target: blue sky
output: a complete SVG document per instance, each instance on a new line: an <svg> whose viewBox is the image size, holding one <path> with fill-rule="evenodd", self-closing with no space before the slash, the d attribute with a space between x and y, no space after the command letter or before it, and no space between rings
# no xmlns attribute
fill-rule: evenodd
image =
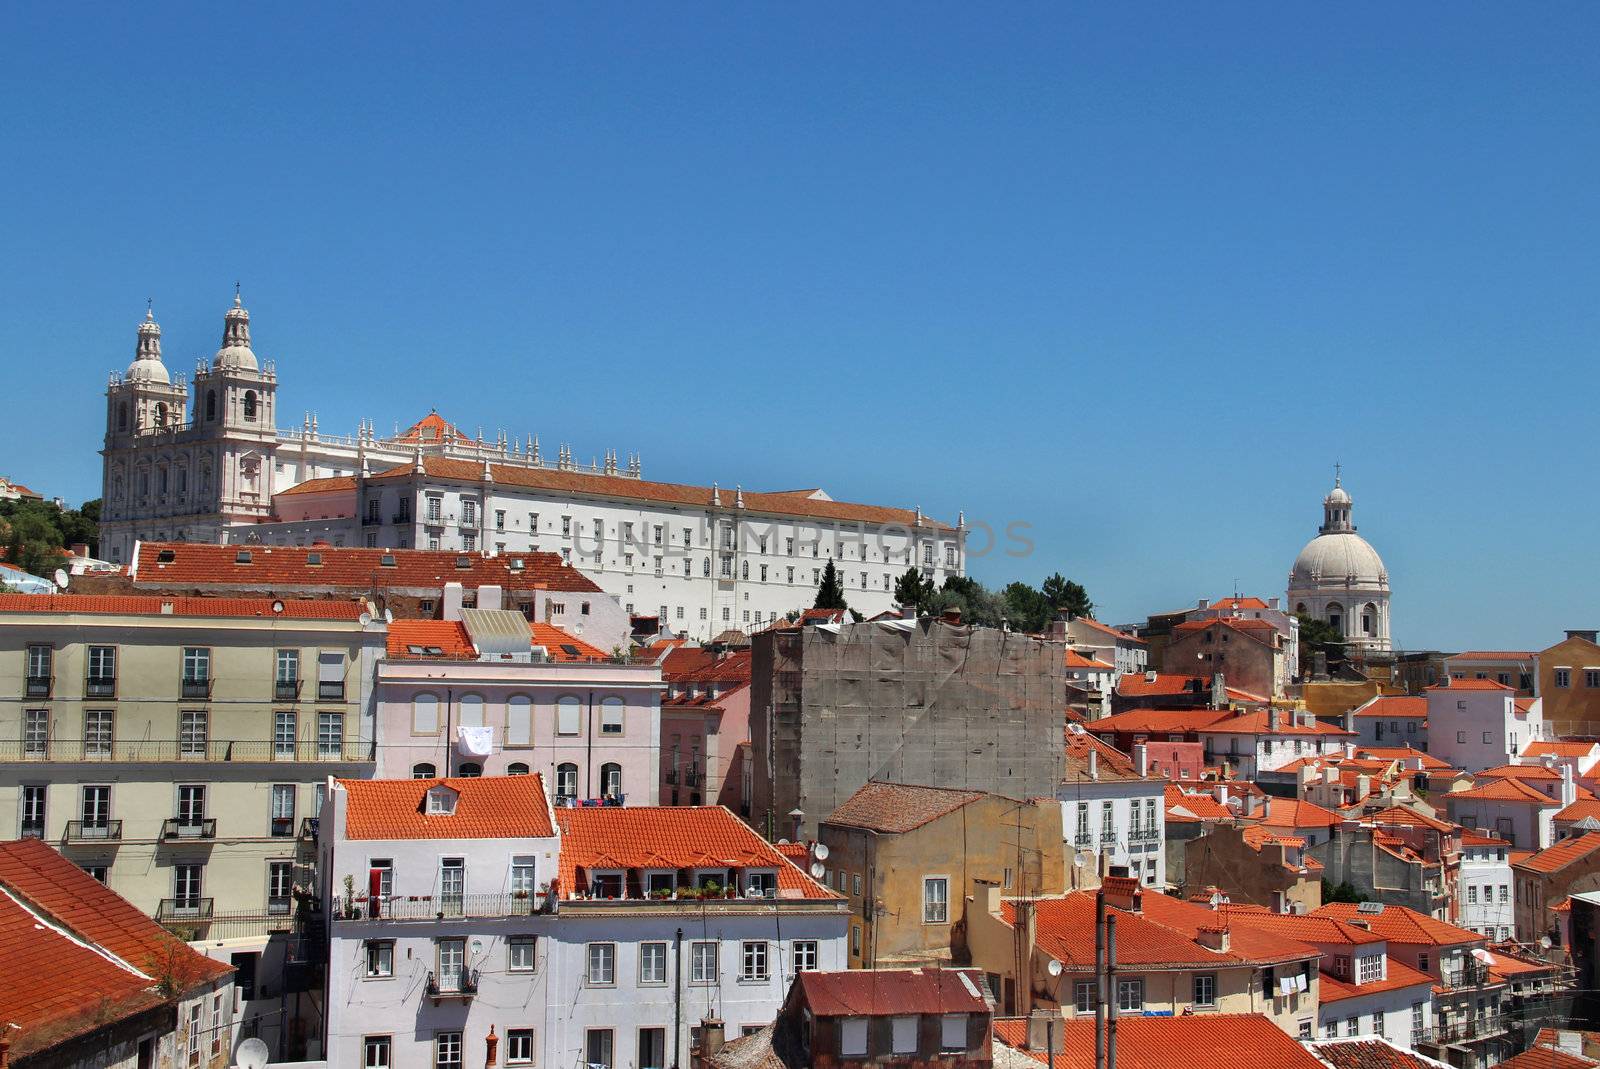
<svg viewBox="0 0 1600 1069"><path fill-rule="evenodd" d="M14 398L0 433L0 471L71 500L97 495L105 373L128 363L146 296L155 298L169 367L184 373L215 350L235 278L243 281L258 353L279 363L281 424L314 407L325 431L348 431L364 416L386 429L436 408L458 423L570 441L579 457L641 450L647 477L771 488L822 485L836 496L1031 527L1032 556L976 559L973 573L993 584L1061 571L1086 583L1108 619L1128 620L1233 589L1278 594L1340 460L1360 527L1387 560L1396 640L1407 647L1543 647L1566 628L1600 624L1589 544L1600 503L1588 484L1596 382L1600 15L1592 5L1197 5L520 5L268 6L224 13L190 5L8 8L0 73L0 339Z"/></svg>

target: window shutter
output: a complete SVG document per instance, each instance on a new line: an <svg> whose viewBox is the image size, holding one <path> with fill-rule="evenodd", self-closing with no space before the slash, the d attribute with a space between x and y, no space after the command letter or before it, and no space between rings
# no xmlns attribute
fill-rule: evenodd
<svg viewBox="0 0 1600 1069"><path fill-rule="evenodd" d="M531 699L524 695L515 695L510 698L507 707L507 718L506 741L507 745L527 745L531 743Z"/></svg>

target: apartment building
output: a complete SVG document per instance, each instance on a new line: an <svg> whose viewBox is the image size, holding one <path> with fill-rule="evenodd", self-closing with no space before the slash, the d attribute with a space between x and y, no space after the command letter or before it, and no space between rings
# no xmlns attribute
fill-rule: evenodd
<svg viewBox="0 0 1600 1069"><path fill-rule="evenodd" d="M844 901L809 878L723 808L550 807L540 775L518 776L333 782L318 833L330 930L328 1053L329 1063L372 1069L433 1069L500 1059L507 1066L594 1064L652 1069L687 1064L698 1021L714 1005L732 1034L771 1023L796 971L844 968Z"/></svg>
<svg viewBox="0 0 1600 1069"><path fill-rule="evenodd" d="M1063 778L1054 793L1061 806L1062 829L1073 887L1094 886L1099 876L1114 866L1125 866L1129 874L1146 885L1161 889L1167 885L1165 842L1165 779L1149 770L1146 745L1136 743L1132 758L1085 732L1077 725L1068 725Z"/></svg>
<svg viewBox="0 0 1600 1069"><path fill-rule="evenodd" d="M282 927L291 913L295 889L313 877L297 867L298 841L305 819L318 815L328 775L367 776L373 767L372 672L383 649L383 629L354 602L63 594L0 596L0 814L11 813L17 837L42 839L145 912L190 934L240 936Z"/></svg>

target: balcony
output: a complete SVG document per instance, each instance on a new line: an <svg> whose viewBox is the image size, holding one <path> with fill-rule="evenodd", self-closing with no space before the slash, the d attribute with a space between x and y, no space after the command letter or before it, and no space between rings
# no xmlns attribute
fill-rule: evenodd
<svg viewBox="0 0 1600 1069"><path fill-rule="evenodd" d="M192 740L188 742L168 741L53 738L47 741L0 741L0 761L69 762L315 762L346 763L369 762L374 759L371 743L356 740L275 742L271 740Z"/></svg>
<svg viewBox="0 0 1600 1069"><path fill-rule="evenodd" d="M86 679L84 690L85 697L106 699L116 697L116 676L105 676L97 677L91 676Z"/></svg>
<svg viewBox="0 0 1600 1069"><path fill-rule="evenodd" d="M437 1004L444 999L457 999L468 1000L474 997L478 990L479 970L448 970L440 974L430 969L427 976L427 995Z"/></svg>
<svg viewBox="0 0 1600 1069"><path fill-rule="evenodd" d="M498 918L532 916L545 911L547 899L544 894L515 892L438 896L377 896L358 895L348 899L336 896L333 900L333 917L348 921L373 919L430 921L445 918Z"/></svg>
<svg viewBox="0 0 1600 1069"><path fill-rule="evenodd" d="M319 817L304 817L301 822L299 837L305 840L315 840L319 832Z"/></svg>
<svg viewBox="0 0 1600 1069"><path fill-rule="evenodd" d="M301 681L297 679L277 679L274 683L274 700L280 702L293 702L298 700L300 691Z"/></svg>
<svg viewBox="0 0 1600 1069"><path fill-rule="evenodd" d="M294 817L275 817L270 819L270 836L276 838L294 838Z"/></svg>
<svg viewBox="0 0 1600 1069"><path fill-rule="evenodd" d="M85 822L80 820L69 821L64 838L66 843L93 843L118 842L122 839L123 822L120 818Z"/></svg>
<svg viewBox="0 0 1600 1069"><path fill-rule="evenodd" d="M1099 836L1099 842L1102 848L1115 846L1117 842L1117 836L1114 830L1103 830Z"/></svg>
<svg viewBox="0 0 1600 1069"><path fill-rule="evenodd" d="M1490 982L1487 965L1472 959L1460 970L1444 973L1442 987L1452 990L1478 987Z"/></svg>
<svg viewBox="0 0 1600 1069"><path fill-rule="evenodd" d="M697 769L690 768L684 771L684 782L685 786L692 787L698 786L700 781L700 776Z"/></svg>
<svg viewBox="0 0 1600 1069"><path fill-rule="evenodd" d="M1490 1014L1480 1017L1469 1018L1438 1025L1431 1029L1421 1031L1419 1043L1443 1046L1472 1042L1493 1038L1505 1032L1510 1021L1509 1015Z"/></svg>
<svg viewBox="0 0 1600 1069"><path fill-rule="evenodd" d="M318 700L323 702L336 701L343 701L345 697L345 685L343 681L319 681L318 688Z"/></svg>
<svg viewBox="0 0 1600 1069"><path fill-rule="evenodd" d="M408 525L413 521L409 512L400 512L393 515L391 522L395 525Z"/></svg>
<svg viewBox="0 0 1600 1069"><path fill-rule="evenodd" d="M160 923L179 922L207 922L212 918L214 902L212 898L170 898L161 900L156 918Z"/></svg>
<svg viewBox="0 0 1600 1069"><path fill-rule="evenodd" d="M673 769L669 769L664 772L664 782L669 785L676 785L679 779L677 770Z"/></svg>
<svg viewBox="0 0 1600 1069"><path fill-rule="evenodd" d="M1139 842L1143 843L1156 842L1160 840L1160 833L1158 829L1150 827L1132 829L1129 834L1129 842Z"/></svg>
<svg viewBox="0 0 1600 1069"><path fill-rule="evenodd" d="M216 818L203 818L198 820L168 819L163 821L160 837L163 841L195 841L214 840L216 836Z"/></svg>
<svg viewBox="0 0 1600 1069"><path fill-rule="evenodd" d="M25 688L26 696L32 698L49 698L52 688L52 676L35 676L31 675L26 677Z"/></svg>
<svg viewBox="0 0 1600 1069"><path fill-rule="evenodd" d="M369 512L363 517L362 524L363 527L367 527L380 526L382 522L380 514L373 512Z"/></svg>
<svg viewBox="0 0 1600 1069"><path fill-rule="evenodd" d="M207 699L211 696L212 680L209 676L205 678L182 678L181 683L181 698L186 699Z"/></svg>
<svg viewBox="0 0 1600 1069"><path fill-rule="evenodd" d="M1074 837L1074 846L1081 849L1086 849L1091 848L1094 844L1094 836L1089 831L1078 831Z"/></svg>

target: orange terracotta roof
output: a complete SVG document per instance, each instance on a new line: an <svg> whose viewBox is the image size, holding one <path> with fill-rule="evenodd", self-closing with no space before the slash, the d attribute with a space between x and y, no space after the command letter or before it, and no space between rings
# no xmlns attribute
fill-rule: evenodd
<svg viewBox="0 0 1600 1069"><path fill-rule="evenodd" d="M393 658L426 655L411 652L410 647L418 647L426 651L433 647L441 651L436 656L474 658L478 654L464 626L460 621L410 620L400 619L389 624L387 634L387 656Z"/></svg>
<svg viewBox="0 0 1600 1069"><path fill-rule="evenodd" d="M1600 801L1592 798L1581 798L1556 813L1554 819L1558 822L1575 822L1590 817L1600 820Z"/></svg>
<svg viewBox="0 0 1600 1069"><path fill-rule="evenodd" d="M541 585L552 591L601 593L599 586L553 553L510 553L496 556L443 551L321 546L242 546L141 542L130 573L137 588L223 588L285 592L297 590L343 590L361 592L387 588L441 590L447 582L459 582L470 588L492 583L510 591L525 591ZM249 549L249 563L239 563L236 557L241 549ZM320 563L310 563L313 554ZM170 552L171 560L160 559Z"/></svg>
<svg viewBox="0 0 1600 1069"><path fill-rule="evenodd" d="M969 1013L989 1014L991 1008L982 995L984 979L981 969L909 969L842 970L833 972L802 971L794 978L813 1017L851 1016L930 1015Z"/></svg>
<svg viewBox="0 0 1600 1069"><path fill-rule="evenodd" d="M1503 1069L1593 1069L1599 1062L1584 1056L1563 1051L1552 1047L1536 1046L1499 1063Z"/></svg>
<svg viewBox="0 0 1600 1069"><path fill-rule="evenodd" d="M1247 1054L1247 1063L1260 1069L1327 1069L1323 1064L1271 1020L1263 1015L1209 1013L1162 1017L1126 1016L1118 1017L1118 1069L1238 1069ZM1094 1021L1091 1016L1056 1021L1057 1048L1050 1069L1095 1069ZM996 1039L1044 1065L1050 1056L1047 1050L1027 1047L1027 1022L1021 1018L993 1020Z"/></svg>
<svg viewBox="0 0 1600 1069"><path fill-rule="evenodd" d="M1390 955L1386 964L1387 975L1383 980L1357 984L1323 972L1319 1001L1323 1004L1426 985L1432 986L1433 977L1407 965Z"/></svg>
<svg viewBox="0 0 1600 1069"><path fill-rule="evenodd" d="M1130 673L1122 676L1117 685L1118 694L1129 697L1168 696L1193 693L1209 695L1211 684L1201 676L1164 673L1137 674Z"/></svg>
<svg viewBox="0 0 1600 1069"><path fill-rule="evenodd" d="M1527 651L1509 651L1477 650L1458 653L1446 659L1453 661L1492 661L1531 660L1537 655L1533 652Z"/></svg>
<svg viewBox="0 0 1600 1069"><path fill-rule="evenodd" d="M1383 937L1335 918L1303 914L1277 914L1261 906L1228 903L1219 907L1219 911L1233 927L1245 927L1268 933L1278 933L1303 942L1319 945L1338 945L1361 946L1383 942Z"/></svg>
<svg viewBox="0 0 1600 1069"><path fill-rule="evenodd" d="M1556 872L1577 861L1588 857L1600 848L1600 832L1589 832L1581 836L1564 839L1548 848L1513 863L1515 868L1545 874Z"/></svg>
<svg viewBox="0 0 1600 1069"><path fill-rule="evenodd" d="M1426 718L1428 710L1426 697L1390 695L1376 697L1353 713L1357 717L1386 718Z"/></svg>
<svg viewBox="0 0 1600 1069"><path fill-rule="evenodd" d="M527 776L339 781L346 792L346 838L353 840L373 840L515 838L548 838L554 835L542 777L537 773ZM454 813L428 815L424 810L427 791L442 784L458 792Z"/></svg>
<svg viewBox="0 0 1600 1069"><path fill-rule="evenodd" d="M1503 779L1493 779L1463 791L1451 792L1445 796L1447 804L1464 799L1534 803L1545 806L1559 806L1558 801L1529 786L1520 779L1507 778Z"/></svg>
<svg viewBox="0 0 1600 1069"><path fill-rule="evenodd" d="M256 598L165 597L153 595L41 594L0 594L0 613L106 614L144 616L166 615L193 618L270 618L308 620L356 621L365 609L361 603L353 601L295 600ZM275 611L276 603L281 603L282 612Z"/></svg>
<svg viewBox="0 0 1600 1069"><path fill-rule="evenodd" d="M824 823L838 826L859 828L890 834L906 833L985 797L984 792L940 787L930 787L871 781L859 788L825 819Z"/></svg>
<svg viewBox="0 0 1600 1069"><path fill-rule="evenodd" d="M490 463L489 467L495 484L504 487L520 487L603 498L653 502L702 508L711 507L714 488L593 474ZM916 510L876 506L783 493L772 493L743 490L743 511L761 514L913 526L917 520ZM483 478L483 463L424 455L423 466L428 480L455 480L477 483ZM414 460L369 476L369 483L413 478ZM922 515L921 527L953 531L948 525ZM722 505L732 508L735 495L731 490L721 490Z"/></svg>
<svg viewBox="0 0 1600 1069"><path fill-rule="evenodd" d="M1521 765L1507 764L1483 770L1474 775L1478 778L1512 778L1526 780L1542 780L1559 781L1563 776L1555 769L1539 764Z"/></svg>
<svg viewBox="0 0 1600 1069"><path fill-rule="evenodd" d="M1196 709L1171 710L1155 709L1136 709L1095 720L1085 725L1086 729L1097 734L1124 732L1159 734L1172 734L1196 731L1234 715L1228 710Z"/></svg>
<svg viewBox="0 0 1600 1069"><path fill-rule="evenodd" d="M560 854L561 889L568 897L578 885L577 874L579 869L777 868L780 898L837 899L841 896L817 883L724 807L625 807L560 808L555 815L562 834Z"/></svg>
<svg viewBox="0 0 1600 1069"><path fill-rule="evenodd" d="M1064 652L1065 667L1072 669L1114 670L1114 666L1091 656L1086 656L1069 647Z"/></svg>
<svg viewBox="0 0 1600 1069"><path fill-rule="evenodd" d="M674 672L670 681L676 683L693 683L698 684L711 683L750 684L753 653L749 648L730 652L719 660L714 658L708 653L705 660Z"/></svg>
<svg viewBox="0 0 1600 1069"><path fill-rule="evenodd" d="M1268 603L1259 597L1247 596L1243 597L1235 596L1216 600L1207 607L1214 610L1265 610L1269 608Z"/></svg>
<svg viewBox="0 0 1600 1069"><path fill-rule="evenodd" d="M1327 828L1343 824L1344 820L1340 815L1308 801L1275 797L1268 799L1268 809L1261 822L1268 827L1301 828Z"/></svg>
<svg viewBox="0 0 1600 1069"><path fill-rule="evenodd" d="M1418 811L1403 806L1395 805L1361 818L1364 821L1370 821L1376 824L1426 828L1440 833L1447 834L1459 831L1456 825L1428 816Z"/></svg>
<svg viewBox="0 0 1600 1069"><path fill-rule="evenodd" d="M1267 845L1280 845L1296 848L1302 848L1307 844L1304 837L1278 834L1258 825L1250 825L1242 829L1243 841L1257 851Z"/></svg>
<svg viewBox="0 0 1600 1069"><path fill-rule="evenodd" d="M1073 622L1082 624L1111 638L1137 645L1148 645L1144 640L1136 636L1109 626L1087 616L1075 617Z"/></svg>
<svg viewBox="0 0 1600 1069"><path fill-rule="evenodd" d="M1084 731L1068 730L1065 739L1065 750L1068 761L1064 782L1075 781L1088 773L1088 760L1091 753L1096 755L1097 772L1101 778L1138 779L1135 765L1130 756L1106 742Z"/></svg>
<svg viewBox="0 0 1600 1069"><path fill-rule="evenodd" d="M1388 905L1380 913L1360 913L1356 903L1329 903L1312 912L1313 916L1331 916L1344 921L1358 919L1368 924L1373 932L1388 941L1399 944L1440 946L1483 942L1484 938L1470 931L1400 906Z"/></svg>
<svg viewBox="0 0 1600 1069"><path fill-rule="evenodd" d="M1270 636L1277 635L1277 629L1271 622L1259 619L1228 617L1224 616L1184 622L1173 628L1174 634L1196 633L1215 628L1225 628L1260 641L1271 643Z"/></svg>
<svg viewBox="0 0 1600 1069"><path fill-rule="evenodd" d="M470 437L463 435L451 424L438 415L436 411L431 410L429 414L409 427L397 437L395 441L420 443L425 442L442 442L448 438L462 439Z"/></svg>
<svg viewBox="0 0 1600 1069"><path fill-rule="evenodd" d="M1443 1063L1378 1039L1319 1040L1310 1047L1322 1061L1334 1069L1438 1069Z"/></svg>
<svg viewBox="0 0 1600 1069"><path fill-rule="evenodd" d="M1204 793L1187 793L1179 786L1168 783L1165 787L1165 802L1168 821L1190 822L1209 820L1229 820L1235 815L1224 806L1217 802L1212 795ZM1190 815L1174 814L1174 810L1180 808Z"/></svg>
<svg viewBox="0 0 1600 1069"><path fill-rule="evenodd" d="M1354 732L1326 724L1314 719L1310 724L1296 724L1288 713L1279 714L1277 727L1270 727L1271 713L1263 710L1232 715L1226 719L1215 721L1197 729L1203 733L1294 735L1343 736L1355 736Z"/></svg>
<svg viewBox="0 0 1600 1069"><path fill-rule="evenodd" d="M1599 744L1592 741L1542 740L1529 742L1522 752L1525 757L1541 757L1548 754L1558 757L1582 758L1590 755Z"/></svg>
<svg viewBox="0 0 1600 1069"><path fill-rule="evenodd" d="M1506 847L1511 846L1510 842L1492 835L1482 834L1476 831L1463 829L1461 833L1461 842L1463 846Z"/></svg>
<svg viewBox="0 0 1600 1069"><path fill-rule="evenodd" d="M136 908L39 840L27 839L0 844L0 961L0 1005L6 1022L20 1026L10 1053L18 1059L163 1004L168 999L157 990L154 977L170 972L180 994L229 975L233 969L192 950Z"/></svg>
<svg viewBox="0 0 1600 1069"><path fill-rule="evenodd" d="M357 480L351 475L309 479L276 493L274 497L288 496L326 492L354 492L357 487Z"/></svg>
<svg viewBox="0 0 1600 1069"><path fill-rule="evenodd" d="M610 655L596 646L588 643L559 627L538 621L529 621L529 627L532 645L545 648L550 659L559 662L592 662L610 660ZM571 652L565 648L570 646L577 652Z"/></svg>
<svg viewBox="0 0 1600 1069"><path fill-rule="evenodd" d="M1428 691L1457 690L1490 691L1512 691L1512 688L1492 680L1484 679L1452 679L1446 684L1438 684L1424 689Z"/></svg>
<svg viewBox="0 0 1600 1069"><path fill-rule="evenodd" d="M1397 760L1401 761L1418 760L1422 770L1449 769L1448 763L1426 752L1407 746L1398 747L1364 746L1357 744L1355 750L1357 757L1368 756L1385 760Z"/></svg>

